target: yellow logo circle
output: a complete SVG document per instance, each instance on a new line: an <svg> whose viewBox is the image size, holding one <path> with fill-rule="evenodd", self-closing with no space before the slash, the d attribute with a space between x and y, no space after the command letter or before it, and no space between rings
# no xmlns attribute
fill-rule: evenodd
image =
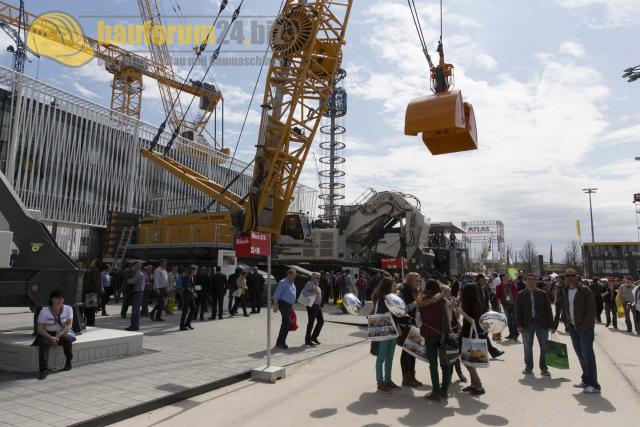
<svg viewBox="0 0 640 427"><path fill-rule="evenodd" d="M78 22L71 16L62 12L48 12L41 15L33 21L29 29L27 40L27 47L41 55L48 57L62 64L74 67L78 67L83 65L90 61L94 56L93 48L87 43L82 30Z"/></svg>

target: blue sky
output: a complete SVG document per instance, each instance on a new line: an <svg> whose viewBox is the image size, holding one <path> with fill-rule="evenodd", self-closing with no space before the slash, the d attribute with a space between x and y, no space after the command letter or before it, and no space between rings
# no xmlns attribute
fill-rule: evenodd
<svg viewBox="0 0 640 427"><path fill-rule="evenodd" d="M588 203L580 188L598 187L593 206L597 241L637 241L632 193L640 192L640 163L633 160L639 154L640 113L637 109L640 83L630 84L620 78L623 68L640 64L639 46L640 0L445 0L444 39L447 60L456 66L456 85L474 106L479 133L480 150L446 156L431 157L419 138L407 137L402 133L404 110L409 100L428 93L428 72L405 1L355 0L342 64L348 72L349 112L347 119L347 200L353 200L367 188L399 190L421 198L424 213L434 221L503 220L508 241L517 250L525 239L532 239L546 258L551 243L557 260L567 242L575 237L575 219L581 219L584 240L589 242ZM95 61L77 69L64 67L46 58L27 65L28 74L108 107L111 76ZM77 17L87 35L96 36L96 16L104 16L107 23L140 23L136 1L89 2L53 0L28 0L26 9L35 14L53 10L65 11ZM225 94L227 112L227 145L234 145L259 67L214 66L212 77ZM188 22L203 24L217 11L217 1L158 0L168 16L179 3ZM416 0L430 49L434 53L438 34L439 13L437 0ZM157 86L146 79L142 119L156 125L163 119ZM248 29L254 15L274 16L281 1L245 0L241 15ZM250 160L255 143L258 115L254 112L239 144L239 158ZM261 50L264 46L238 47L236 54L226 45L221 56L252 56L246 49ZM310 159L301 181L316 187L315 167ZM11 57L1 49L0 65L10 66ZM240 1L233 0L224 15L228 17ZM254 109L262 97L262 80ZM261 23L269 18L255 18Z"/></svg>

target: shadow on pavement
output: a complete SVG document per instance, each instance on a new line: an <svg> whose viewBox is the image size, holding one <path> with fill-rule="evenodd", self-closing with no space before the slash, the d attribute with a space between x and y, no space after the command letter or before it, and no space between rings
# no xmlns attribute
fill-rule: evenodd
<svg viewBox="0 0 640 427"><path fill-rule="evenodd" d="M454 409L446 406L446 403L430 403L425 401L422 396L416 397L411 390L400 389L391 395L377 392L366 392L361 394L359 400L352 403L347 406L348 411L358 415L366 416L377 415L380 410L385 409L404 409L408 410L407 414L398 418L399 424L410 426L419 426L434 425L440 422L445 418L454 416ZM381 424L370 424L367 426L379 425Z"/></svg>
<svg viewBox="0 0 640 427"><path fill-rule="evenodd" d="M325 408L323 409L319 409L314 411L309 414L310 417L319 419L322 418L327 418L336 415L338 411L337 408Z"/></svg>
<svg viewBox="0 0 640 427"><path fill-rule="evenodd" d="M509 419L496 415L484 414L477 417L476 420L480 423L485 425L494 426L503 426L509 424Z"/></svg>
<svg viewBox="0 0 640 427"><path fill-rule="evenodd" d="M518 380L520 384L531 387L535 391L544 391L547 389L555 389L560 387L563 383L570 382L570 380L565 378L546 378L536 377L533 375L527 375L527 376Z"/></svg>
<svg viewBox="0 0 640 427"><path fill-rule="evenodd" d="M286 350L281 349L278 347L273 347L271 350L271 354L281 353L286 354L295 354L299 353L303 351L307 348L306 345L303 345L298 347L290 347ZM256 359L260 359L265 358L267 354L266 349L261 351L248 354L249 357Z"/></svg>
<svg viewBox="0 0 640 427"><path fill-rule="evenodd" d="M372 423L370 424L366 424L361 427L391 427L391 426L387 424L376 423Z"/></svg>
<svg viewBox="0 0 640 427"><path fill-rule="evenodd" d="M614 412L617 410L610 401L605 398L600 394L591 394L579 393L573 395L580 405L584 407L585 412L593 414L597 414L601 412Z"/></svg>

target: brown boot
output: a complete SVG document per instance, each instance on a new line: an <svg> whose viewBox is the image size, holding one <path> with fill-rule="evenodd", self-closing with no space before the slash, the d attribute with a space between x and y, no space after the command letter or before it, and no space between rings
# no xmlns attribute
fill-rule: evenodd
<svg viewBox="0 0 640 427"><path fill-rule="evenodd" d="M441 402L441 399L442 401L439 391L438 393L434 392L432 392L424 396L425 399L429 401L437 402Z"/></svg>
<svg viewBox="0 0 640 427"><path fill-rule="evenodd" d="M391 391L388 387L387 384L382 383L378 383L377 387L377 391L385 393L391 393Z"/></svg>
<svg viewBox="0 0 640 427"><path fill-rule="evenodd" d="M392 389L396 389L400 387L393 382L394 381L390 381L387 383L387 387L392 390Z"/></svg>

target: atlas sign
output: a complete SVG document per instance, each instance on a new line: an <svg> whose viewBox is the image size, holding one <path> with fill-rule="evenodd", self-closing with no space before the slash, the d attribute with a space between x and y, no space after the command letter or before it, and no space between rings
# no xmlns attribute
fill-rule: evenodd
<svg viewBox="0 0 640 427"><path fill-rule="evenodd" d="M465 230L467 234L478 234L491 233L491 228L487 226L478 227L476 226L470 226Z"/></svg>
<svg viewBox="0 0 640 427"><path fill-rule="evenodd" d="M249 233L235 237L235 246L236 256L240 258L261 257L271 255L271 234L253 231Z"/></svg>

